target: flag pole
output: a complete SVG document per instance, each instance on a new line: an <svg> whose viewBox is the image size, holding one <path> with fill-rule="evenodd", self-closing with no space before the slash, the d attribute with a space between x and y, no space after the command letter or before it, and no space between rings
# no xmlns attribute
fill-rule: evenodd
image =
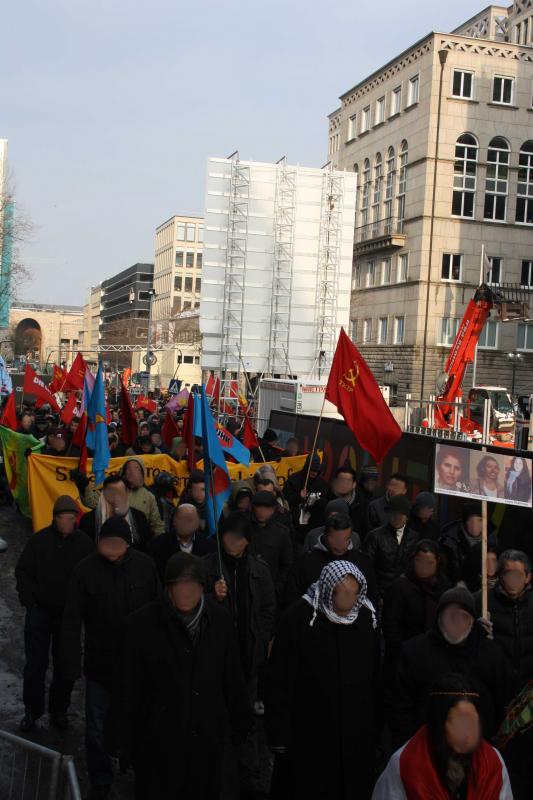
<svg viewBox="0 0 533 800"><path fill-rule="evenodd" d="M222 560L221 546L219 532L219 523L217 509L217 504L215 492L213 472L213 464L210 460L209 467L209 479L211 488L211 492L213 500L214 519L215 525L215 534L217 545L218 562L219 568L220 578L223 579Z"/></svg>
<svg viewBox="0 0 533 800"><path fill-rule="evenodd" d="M477 373L477 364L478 350L477 343L474 352L473 366L472 375L472 388L476 385ZM479 281L481 286L484 282L484 269L485 247L484 243L482 243L481 253L480 274Z"/></svg>
<svg viewBox="0 0 533 800"><path fill-rule="evenodd" d="M324 397L319 417L316 428L315 433L313 444L309 456L309 462L305 481L303 489L307 492L307 488L311 467L312 459L315 452L320 427L324 411L326 399L326 387L324 387Z"/></svg>

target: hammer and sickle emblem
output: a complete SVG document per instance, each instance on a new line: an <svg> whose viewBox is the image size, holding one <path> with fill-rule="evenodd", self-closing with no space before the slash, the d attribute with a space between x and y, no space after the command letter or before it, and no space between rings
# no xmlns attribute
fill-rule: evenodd
<svg viewBox="0 0 533 800"><path fill-rule="evenodd" d="M354 388L359 375L359 369L358 365L354 361L354 366L349 369L343 376L344 380L351 385L352 389Z"/></svg>

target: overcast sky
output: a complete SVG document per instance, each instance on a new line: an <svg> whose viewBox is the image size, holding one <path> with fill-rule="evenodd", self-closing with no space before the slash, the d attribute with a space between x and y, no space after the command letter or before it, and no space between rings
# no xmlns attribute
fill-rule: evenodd
<svg viewBox="0 0 533 800"><path fill-rule="evenodd" d="M445 3L398 2L364 3L359 0L314 3L303 0L190 0L18 0L2 10L0 138L7 138L18 206L34 221L34 235L22 253L33 278L22 290L23 297L34 302L85 303L88 287L138 261L153 261L154 228L175 213L203 214L206 158L228 155L238 148L242 157L270 162L286 154L291 162L320 167L327 159L327 114L337 107L337 96L431 30L450 31L485 6L472 0L449 0Z"/></svg>

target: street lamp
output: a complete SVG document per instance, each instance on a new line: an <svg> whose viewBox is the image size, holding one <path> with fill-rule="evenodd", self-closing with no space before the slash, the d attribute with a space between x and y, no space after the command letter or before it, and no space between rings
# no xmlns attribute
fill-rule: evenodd
<svg viewBox="0 0 533 800"><path fill-rule="evenodd" d="M147 373L147 382L146 391L148 394L150 383L150 368L157 362L157 357L151 351L151 330L152 322L153 300L156 295L155 289L151 288L148 292L149 296L149 310L146 354L143 360L145 364Z"/></svg>
<svg viewBox="0 0 533 800"><path fill-rule="evenodd" d="M515 389L515 383L516 369L518 364L523 358L522 354L513 352L507 354L509 359L512 364L512 380L511 395L514 395Z"/></svg>

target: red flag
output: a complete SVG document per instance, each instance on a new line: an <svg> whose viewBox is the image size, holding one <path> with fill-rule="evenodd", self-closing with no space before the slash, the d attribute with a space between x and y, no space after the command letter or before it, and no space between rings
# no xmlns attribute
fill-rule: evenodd
<svg viewBox="0 0 533 800"><path fill-rule="evenodd" d="M187 458L189 469L192 472L196 467L196 459L194 433L195 400L192 391L189 395L187 408L184 416L183 425L183 437L187 446Z"/></svg>
<svg viewBox="0 0 533 800"><path fill-rule="evenodd" d="M381 462L391 447L401 438L402 432L389 409L370 369L343 329L341 330L325 394L326 399L335 405L344 418L347 425L356 437L361 445L374 459L377 464Z"/></svg>
<svg viewBox="0 0 533 800"><path fill-rule="evenodd" d="M206 395L211 398L213 396L215 385L215 381L214 377L212 373L210 373L205 388Z"/></svg>
<svg viewBox="0 0 533 800"><path fill-rule="evenodd" d="M127 446L131 446L134 442L137 436L138 430L137 422L128 392L123 382L122 378L120 378L121 389L120 398L120 415L121 419L120 438L121 442Z"/></svg>
<svg viewBox="0 0 533 800"><path fill-rule="evenodd" d="M41 378L39 378L33 369L29 364L26 364L24 383L24 388L23 390L25 394L31 394L49 404L56 412L60 413L60 408L54 396Z"/></svg>
<svg viewBox="0 0 533 800"><path fill-rule="evenodd" d="M156 401L153 400L143 395L139 395L136 404L136 410L142 409L146 410L152 414L157 412L158 408Z"/></svg>
<svg viewBox="0 0 533 800"><path fill-rule="evenodd" d="M78 466L78 470L86 474L87 472L87 465L88 455L86 442L88 423L88 415L86 409L83 414L77 429L72 439L72 444L76 445L80 447L80 454Z"/></svg>
<svg viewBox="0 0 533 800"><path fill-rule="evenodd" d="M78 390L83 390L84 386L84 380L87 366L83 358L82 354L78 352L70 370L67 375L65 385L63 386L63 390L71 389Z"/></svg>
<svg viewBox="0 0 533 800"><path fill-rule="evenodd" d="M170 449L172 446L172 441L175 437L179 436L179 432L175 421L173 417L171 412L167 410L165 420L162 426L161 430L162 438L166 446Z"/></svg>
<svg viewBox="0 0 533 800"><path fill-rule="evenodd" d="M259 447L259 442L248 415L248 407L245 401L239 396L239 402L244 418L244 423L243 442L244 446L250 450L252 450Z"/></svg>
<svg viewBox="0 0 533 800"><path fill-rule="evenodd" d="M49 388L52 393L63 391L65 385L67 380L67 374L63 368L55 364L53 366L53 376L52 380L49 385Z"/></svg>
<svg viewBox="0 0 533 800"><path fill-rule="evenodd" d="M68 427L74 416L77 405L77 399L75 393L70 393L70 394L61 414L61 420L66 427Z"/></svg>
<svg viewBox="0 0 533 800"><path fill-rule="evenodd" d="M5 405L0 420L0 425L7 427L16 432L18 425L14 392L11 392Z"/></svg>

